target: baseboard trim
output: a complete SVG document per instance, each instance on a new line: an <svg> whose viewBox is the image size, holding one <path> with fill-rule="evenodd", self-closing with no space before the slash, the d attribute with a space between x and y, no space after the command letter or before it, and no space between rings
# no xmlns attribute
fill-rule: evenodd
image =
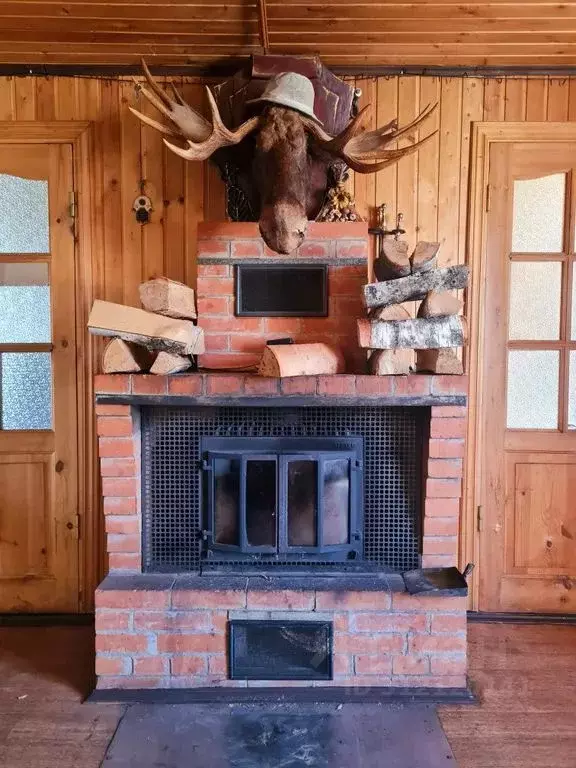
<svg viewBox="0 0 576 768"><path fill-rule="evenodd" d="M0 627L38 627L61 626L89 626L94 624L94 614L89 613L73 614L12 614L0 613Z"/></svg>
<svg viewBox="0 0 576 768"><path fill-rule="evenodd" d="M96 690L86 699L87 703L158 704L255 703L269 704L312 703L375 703L432 704L477 704L477 699L471 688L418 688L376 687L284 688L280 686L276 688L225 688L169 689L154 690L144 689L125 690L119 689Z"/></svg>
<svg viewBox="0 0 576 768"><path fill-rule="evenodd" d="M576 614L523 613L517 613L479 612L469 611L467 614L467 619L469 623L497 623L520 624L563 624L572 625L576 624Z"/></svg>

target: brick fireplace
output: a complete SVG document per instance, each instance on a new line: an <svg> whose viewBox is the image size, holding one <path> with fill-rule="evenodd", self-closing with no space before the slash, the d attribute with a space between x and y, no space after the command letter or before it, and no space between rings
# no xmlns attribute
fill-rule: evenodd
<svg viewBox="0 0 576 768"><path fill-rule="evenodd" d="M96 377L99 446L110 571L96 593L97 672L99 689L129 689L311 687L464 689L466 685L466 599L462 591L422 595L408 595L402 573L407 566L442 567L456 565L465 427L466 378L462 377L415 375L407 377L348 375L267 379L248 374L200 373L168 377L113 375ZM266 411L286 413L286 434L299 434L299 419L319 413L343 413L377 414L388 437L382 461L387 471L373 480L384 496L365 498L364 561L349 569L338 563L316 569L265 568L253 563L244 573L237 564L228 572L207 567L202 540L202 508L189 475L201 472L196 456L198 424L221 424L213 420L233 412L239 435L262 435L261 422L249 415ZM231 671L231 630L236 624L262 628L280 622L283 627L330 626L332 635L330 674L323 679L237 679ZM417 467L417 495L406 492L400 503L379 501L402 490L402 483L394 483L394 466L401 477L409 464L411 489ZM396 560L392 555L408 534L397 534L404 524L414 548ZM375 465L365 433L364 482ZM362 424L349 419L333 429L340 435L352 430L342 424ZM413 444L401 432L418 424ZM214 429L221 437L233 434L232 427ZM160 463L170 454L174 470ZM196 547L199 559L186 559Z"/></svg>

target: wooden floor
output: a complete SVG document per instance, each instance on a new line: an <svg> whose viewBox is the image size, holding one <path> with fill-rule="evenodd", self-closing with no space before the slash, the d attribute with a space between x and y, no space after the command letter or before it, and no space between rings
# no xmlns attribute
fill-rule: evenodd
<svg viewBox="0 0 576 768"><path fill-rule="evenodd" d="M481 700L479 707L446 707L441 710L441 719L460 768L576 768L576 626L528 626L497 624L471 624L470 629L470 675ZM98 768L123 710L118 705L81 705L92 684L93 644L92 632L88 627L48 628L0 628L0 767L5 768Z"/></svg>

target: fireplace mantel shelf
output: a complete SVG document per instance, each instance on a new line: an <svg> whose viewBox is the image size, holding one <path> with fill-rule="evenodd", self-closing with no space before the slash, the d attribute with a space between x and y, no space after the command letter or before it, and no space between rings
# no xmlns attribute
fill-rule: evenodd
<svg viewBox="0 0 576 768"><path fill-rule="evenodd" d="M96 376L95 391L98 402L141 405L221 405L286 406L341 405L360 406L367 405L396 406L466 406L468 381L466 376L446 376L420 375L379 377L366 375L307 376L282 379L261 377L251 374L217 373L192 373L172 376L158 376L142 374L111 374Z"/></svg>

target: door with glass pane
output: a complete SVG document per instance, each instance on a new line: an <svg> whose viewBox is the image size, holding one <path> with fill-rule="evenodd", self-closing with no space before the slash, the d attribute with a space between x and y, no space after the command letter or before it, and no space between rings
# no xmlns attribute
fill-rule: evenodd
<svg viewBox="0 0 576 768"><path fill-rule="evenodd" d="M501 143L491 148L486 229L487 250L483 339L481 347L483 376L482 409L484 454L482 458L483 505L480 511L480 611L576 612L576 290L575 261L576 143Z"/></svg>
<svg viewBox="0 0 576 768"><path fill-rule="evenodd" d="M72 612L78 609L78 510L74 234L68 206L73 188L72 147L66 144L0 145L0 612Z"/></svg>

